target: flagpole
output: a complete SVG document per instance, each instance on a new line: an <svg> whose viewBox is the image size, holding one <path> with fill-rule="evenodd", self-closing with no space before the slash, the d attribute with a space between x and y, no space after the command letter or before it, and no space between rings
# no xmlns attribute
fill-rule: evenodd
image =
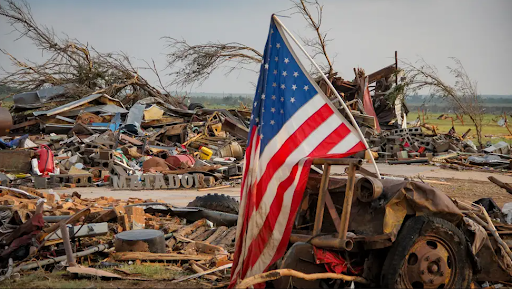
<svg viewBox="0 0 512 289"><path fill-rule="evenodd" d="M347 113L353 125L357 131L365 146L373 164L377 175L380 180L381 176L378 168L373 157L373 155L358 125L350 111L341 97L335 88L312 58L311 58L307 52L298 41L292 34L277 17L278 16L273 15L274 20L278 23L299 47L305 55L311 62L319 72L329 87L335 94L340 102Z"/></svg>

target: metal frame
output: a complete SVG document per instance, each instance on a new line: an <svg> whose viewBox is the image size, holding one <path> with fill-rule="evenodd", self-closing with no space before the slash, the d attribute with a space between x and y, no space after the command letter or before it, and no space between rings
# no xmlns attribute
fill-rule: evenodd
<svg viewBox="0 0 512 289"><path fill-rule="evenodd" d="M335 222L340 222L336 226L338 233L338 238L328 236L324 236L312 239L311 243L316 246L323 247L328 247L338 249L351 250L353 247L353 240L347 239L347 235L354 190L356 171L362 164L362 159L347 159L343 158L339 159L318 158L313 160L313 165L323 165L323 173L320 185L313 231L312 236L314 237L320 235L325 207L326 203L329 211ZM337 218L337 213L329 193L328 188L331 165L349 165L347 172L348 178L343 206L343 210L340 218ZM292 234L291 242L301 241L305 237Z"/></svg>

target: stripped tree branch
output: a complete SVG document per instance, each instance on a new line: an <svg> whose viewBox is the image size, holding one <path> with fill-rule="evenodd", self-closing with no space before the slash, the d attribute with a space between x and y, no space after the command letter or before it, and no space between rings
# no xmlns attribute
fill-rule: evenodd
<svg viewBox="0 0 512 289"><path fill-rule="evenodd" d="M351 281L363 284L369 284L368 280L362 277L356 276L350 276L341 274L333 273L323 273L307 274L290 269L279 269L259 274L245 279L238 283L235 288L248 288L253 285L289 276L306 280L311 281L311 280L326 279L338 279L346 281Z"/></svg>
<svg viewBox="0 0 512 289"><path fill-rule="evenodd" d="M262 53L253 48L237 42L223 43L219 43L209 42L205 44L191 45L184 39L178 39L170 37L163 37L167 42L167 47L171 49L167 56L167 66L171 71L170 75L174 78L173 84L184 87L196 83L203 83L216 70L230 63L233 65L226 73L227 75L235 70L247 65L261 63L262 61Z"/></svg>
<svg viewBox="0 0 512 289"><path fill-rule="evenodd" d="M312 49L312 58L314 59L321 54L325 59L327 63L327 66L321 64L320 66L325 70L328 78L330 79L335 74L334 72L333 63L329 57L327 51L327 44L332 40L327 38L327 33L321 31L321 28L323 16L323 5L320 4L318 0L313 1L303 0L298 1L292 1L296 11L291 14L300 14L306 21L311 29L316 32L316 37L311 38L301 37L302 42L308 47ZM310 10L309 6L313 6L316 11L316 17L314 17Z"/></svg>
<svg viewBox="0 0 512 289"><path fill-rule="evenodd" d="M482 146L482 125L484 114L484 110L480 96L477 91L477 86L476 82L471 81L461 62L456 58L451 58L455 63L455 67L448 67L449 72L454 76L455 80L454 86L449 84L440 78L435 67L428 64L422 59L415 64L406 61L402 61L405 74L405 81L396 87L404 89L406 95L412 95L423 89L429 90L431 96L437 96L442 97L451 103L452 107L461 114L469 117L475 127L477 135L477 140L480 146Z"/></svg>
<svg viewBox="0 0 512 289"><path fill-rule="evenodd" d="M13 69L1 69L3 76L0 80L0 85L8 85L23 90L35 90L47 85L56 85L73 84L66 86L67 94L72 97L77 98L88 95L96 91L103 91L116 98L122 99L137 90L147 96L153 96L176 106L180 105L180 101L169 94L164 95L139 75L138 70L132 63L130 58L124 53L101 53L88 45L70 37L59 38L52 28L37 24L33 17L29 6L25 1L3 0L0 4L0 16L4 16L15 32L19 33L19 38L27 38L39 49L49 55L43 63L37 63L30 61L21 61L4 49L0 49L1 53L10 57Z"/></svg>

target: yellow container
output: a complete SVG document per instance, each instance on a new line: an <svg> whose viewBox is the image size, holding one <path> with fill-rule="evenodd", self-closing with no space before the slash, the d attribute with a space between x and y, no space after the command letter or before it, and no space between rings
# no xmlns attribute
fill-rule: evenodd
<svg viewBox="0 0 512 289"><path fill-rule="evenodd" d="M200 148L200 151L199 158L203 160L208 160L212 157L213 153L213 151L208 148L203 146L203 147Z"/></svg>

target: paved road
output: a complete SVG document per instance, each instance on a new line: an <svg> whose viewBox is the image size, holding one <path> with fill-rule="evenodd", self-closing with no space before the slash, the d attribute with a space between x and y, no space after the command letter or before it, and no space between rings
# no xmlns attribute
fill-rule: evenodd
<svg viewBox="0 0 512 289"><path fill-rule="evenodd" d="M118 199L126 199L133 197L145 199L162 200L176 206L185 206L196 197L209 193L217 193L229 195L239 199L240 190L239 186L234 187L208 191L201 191L185 189L171 190L143 190L139 191L125 190L113 190L109 188L101 187L75 188L71 189L69 188L54 190L60 193L71 193L75 190L85 198L95 198L103 196L112 197ZM453 170L447 170L432 166L420 165L398 165L378 164L379 169L383 175L405 176L412 177L419 175L423 178L440 178L446 180L455 179L479 181L487 181L488 175L493 175L504 182L508 183L512 183L512 177L495 174L471 171L465 171L461 172ZM344 166L335 166L331 169L333 173L344 173ZM373 171L373 165L366 164L363 166L369 170Z"/></svg>
<svg viewBox="0 0 512 289"><path fill-rule="evenodd" d="M423 178L431 178L454 179L467 180L484 181L488 181L488 176L494 176L506 183L512 183L512 177L494 173L488 173L468 170L466 171L458 171L440 168L435 166L414 164L408 165L400 165L378 164L378 167L382 175L409 177L413 177L419 175ZM346 167L342 166L333 166L331 170L334 173L343 173ZM363 167L371 171L375 171L373 164L364 164Z"/></svg>
<svg viewBox="0 0 512 289"><path fill-rule="evenodd" d="M138 191L126 190L113 190L109 188L101 187L71 188L57 189L53 190L58 193L67 193L69 194L75 191L81 194L82 198L95 198L103 196L111 197L118 199L138 198L145 199L162 200L167 203L177 206L186 206L187 204L198 196L204 195L208 193L216 193L229 195L234 197L239 201L240 189L238 185L237 187L227 188L209 191L201 191L185 189L169 190L142 190Z"/></svg>

